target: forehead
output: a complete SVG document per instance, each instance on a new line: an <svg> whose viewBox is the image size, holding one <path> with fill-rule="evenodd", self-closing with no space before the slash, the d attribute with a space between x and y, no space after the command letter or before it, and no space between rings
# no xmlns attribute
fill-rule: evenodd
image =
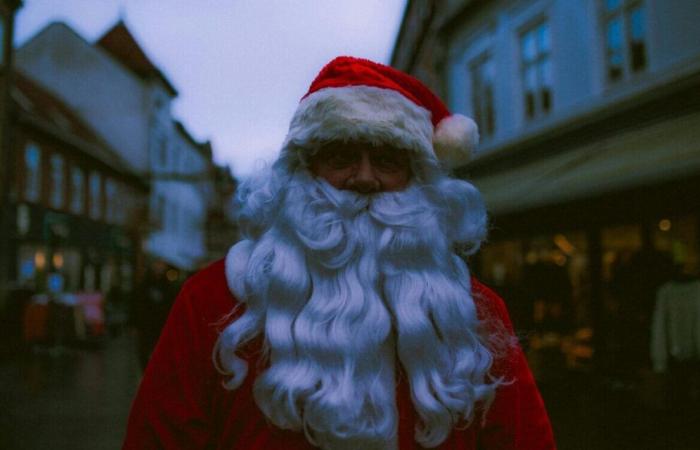
<svg viewBox="0 0 700 450"><path fill-rule="evenodd" d="M398 155L401 154L410 155L410 151L389 144L372 142L360 140L349 140L347 141L336 140L324 142L317 149L317 153L326 152L358 152L365 151L394 153Z"/></svg>

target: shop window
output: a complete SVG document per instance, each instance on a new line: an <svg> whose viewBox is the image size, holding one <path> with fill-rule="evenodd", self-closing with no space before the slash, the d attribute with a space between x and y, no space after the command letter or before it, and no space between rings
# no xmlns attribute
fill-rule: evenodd
<svg viewBox="0 0 700 450"><path fill-rule="evenodd" d="M81 266L82 260L81 255L78 249L74 248L67 249L64 249L62 253L63 258L62 267L62 272L65 277L66 285L66 290L74 292L79 291L80 283Z"/></svg>
<svg viewBox="0 0 700 450"><path fill-rule="evenodd" d="M603 271L602 314L603 330L601 368L610 371L611 375L623 379L631 379L648 366L650 357L649 353L651 320L658 288L669 279L672 271L672 261L671 254L663 248L656 248L653 244L654 232L641 224L633 224L606 228L601 232L603 257L602 266Z"/></svg>
<svg viewBox="0 0 700 450"><path fill-rule="evenodd" d="M522 343L529 349L528 357L537 376L541 379L565 367L570 369L588 367L592 361L593 351L592 337L593 331L589 246L588 240L584 232L569 232L523 239L488 243L481 251L481 273L486 282L495 286L507 303L516 331L528 341Z"/></svg>
<svg viewBox="0 0 700 450"><path fill-rule="evenodd" d="M698 219L696 215L676 218L661 218L651 224L652 234L652 239L655 250L668 254L674 266L675 275L680 275L696 277L700 274L700 254L698 234L699 230Z"/></svg>
<svg viewBox="0 0 700 450"><path fill-rule="evenodd" d="M89 292L96 292L96 274L95 265L89 264L84 267L83 272L83 287L84 291Z"/></svg>
<svg viewBox="0 0 700 450"><path fill-rule="evenodd" d="M102 180L100 174L94 171L89 175L89 187L90 209L90 217L95 220L98 220L102 218L103 209L102 198Z"/></svg>
<svg viewBox="0 0 700 450"><path fill-rule="evenodd" d="M25 200L34 202L39 201L41 194L41 152L39 146L35 143L31 142L26 145L24 152L24 163L25 167L24 186L24 196Z"/></svg>
<svg viewBox="0 0 700 450"><path fill-rule="evenodd" d="M71 169L71 201L70 210L76 214L83 214L85 207L85 176L83 171L80 167L74 166Z"/></svg>
<svg viewBox="0 0 700 450"><path fill-rule="evenodd" d="M527 119L532 119L546 115L552 109L552 90L553 84L551 54L550 28L548 22L543 21L525 31L520 38L520 49L524 106L524 114Z"/></svg>
<svg viewBox="0 0 700 450"><path fill-rule="evenodd" d="M36 278L39 273L45 270L46 266L46 250L45 248L32 245L21 245L18 250L18 268L19 270L18 277L21 284L32 284L36 282Z"/></svg>
<svg viewBox="0 0 700 450"><path fill-rule="evenodd" d="M520 240L509 241L504 241L489 243L484 246L481 251L481 275L486 283L499 288L517 284L521 280L523 262L522 253L522 244Z"/></svg>
<svg viewBox="0 0 700 450"><path fill-rule="evenodd" d="M634 254L640 251L642 247L642 230L640 225L621 225L619 226L607 227L602 230L601 235L601 242L603 254L602 269L603 281L610 282L615 276L616 272L626 265Z"/></svg>
<svg viewBox="0 0 700 450"><path fill-rule="evenodd" d="M607 79L611 82L615 82L647 69L647 44L646 15L643 1L637 0L604 0L602 4L602 20L604 32Z"/></svg>
<svg viewBox="0 0 700 450"><path fill-rule="evenodd" d="M47 278L49 271L52 258L47 247L41 245L23 244L18 247L17 257L18 269L18 281L23 285L29 286L38 291L42 291L46 289L47 285Z"/></svg>
<svg viewBox="0 0 700 450"><path fill-rule="evenodd" d="M495 132L494 82L495 76L495 69L493 60L490 56L485 55L473 62L470 67L470 76L472 84L472 106L474 114L474 118L479 127L480 134L485 137L493 136Z"/></svg>
<svg viewBox="0 0 700 450"><path fill-rule="evenodd" d="M121 271L120 277L121 275L120 285L123 290L130 291L133 287L133 270L132 265L126 262L123 262L120 267Z"/></svg>
<svg viewBox="0 0 700 450"><path fill-rule="evenodd" d="M107 294L113 285L113 281L114 269L115 269L114 265L111 261L102 265L100 272L100 290L103 294Z"/></svg>

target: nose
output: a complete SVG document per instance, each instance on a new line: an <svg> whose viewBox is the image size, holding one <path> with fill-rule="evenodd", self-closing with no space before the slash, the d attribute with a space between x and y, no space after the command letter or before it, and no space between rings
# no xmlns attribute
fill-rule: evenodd
<svg viewBox="0 0 700 450"><path fill-rule="evenodd" d="M348 180L348 189L364 194L368 194L378 192L381 190L381 184L376 175L370 159L368 151L362 151L360 160L359 160L355 171Z"/></svg>

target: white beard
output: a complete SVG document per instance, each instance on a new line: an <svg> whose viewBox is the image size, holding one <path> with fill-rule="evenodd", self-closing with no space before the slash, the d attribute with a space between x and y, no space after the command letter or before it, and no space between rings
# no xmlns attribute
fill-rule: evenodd
<svg viewBox="0 0 700 450"><path fill-rule="evenodd" d="M261 333L269 350L269 367L255 380L254 395L258 406L271 422L282 429L303 430L311 443L326 449L387 449L396 447L397 420L394 360L399 361L409 382L414 406L419 418L415 439L424 447L433 447L444 441L456 424L472 421L478 410L486 411L499 381L488 379L492 356L476 332L478 322L466 264L453 252L453 243L464 243L474 252L485 234L486 216L477 191L467 182L444 178L433 183L410 186L406 191L381 193L369 196L338 190L302 171L290 178L288 184L274 175L246 191L241 219L249 238L233 247L227 259L227 278L234 294L246 305L245 312L222 332L214 354L221 370L230 376L229 389L239 387L247 373L247 364L235 352Z"/></svg>

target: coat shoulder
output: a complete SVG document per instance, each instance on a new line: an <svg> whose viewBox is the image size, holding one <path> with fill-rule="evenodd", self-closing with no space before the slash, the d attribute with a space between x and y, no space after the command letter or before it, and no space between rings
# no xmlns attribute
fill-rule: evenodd
<svg viewBox="0 0 700 450"><path fill-rule="evenodd" d="M511 321L504 301L494 290L484 284L476 278L472 277L471 280L473 298L477 309L477 313L481 321L491 321L495 320L502 323L502 325L512 333L513 329Z"/></svg>
<svg viewBox="0 0 700 450"><path fill-rule="evenodd" d="M187 279L182 289L181 295L187 298L194 308L200 310L206 310L215 314L220 313L230 313L239 303L230 290L227 283L225 273L225 259L220 259L210 264Z"/></svg>

